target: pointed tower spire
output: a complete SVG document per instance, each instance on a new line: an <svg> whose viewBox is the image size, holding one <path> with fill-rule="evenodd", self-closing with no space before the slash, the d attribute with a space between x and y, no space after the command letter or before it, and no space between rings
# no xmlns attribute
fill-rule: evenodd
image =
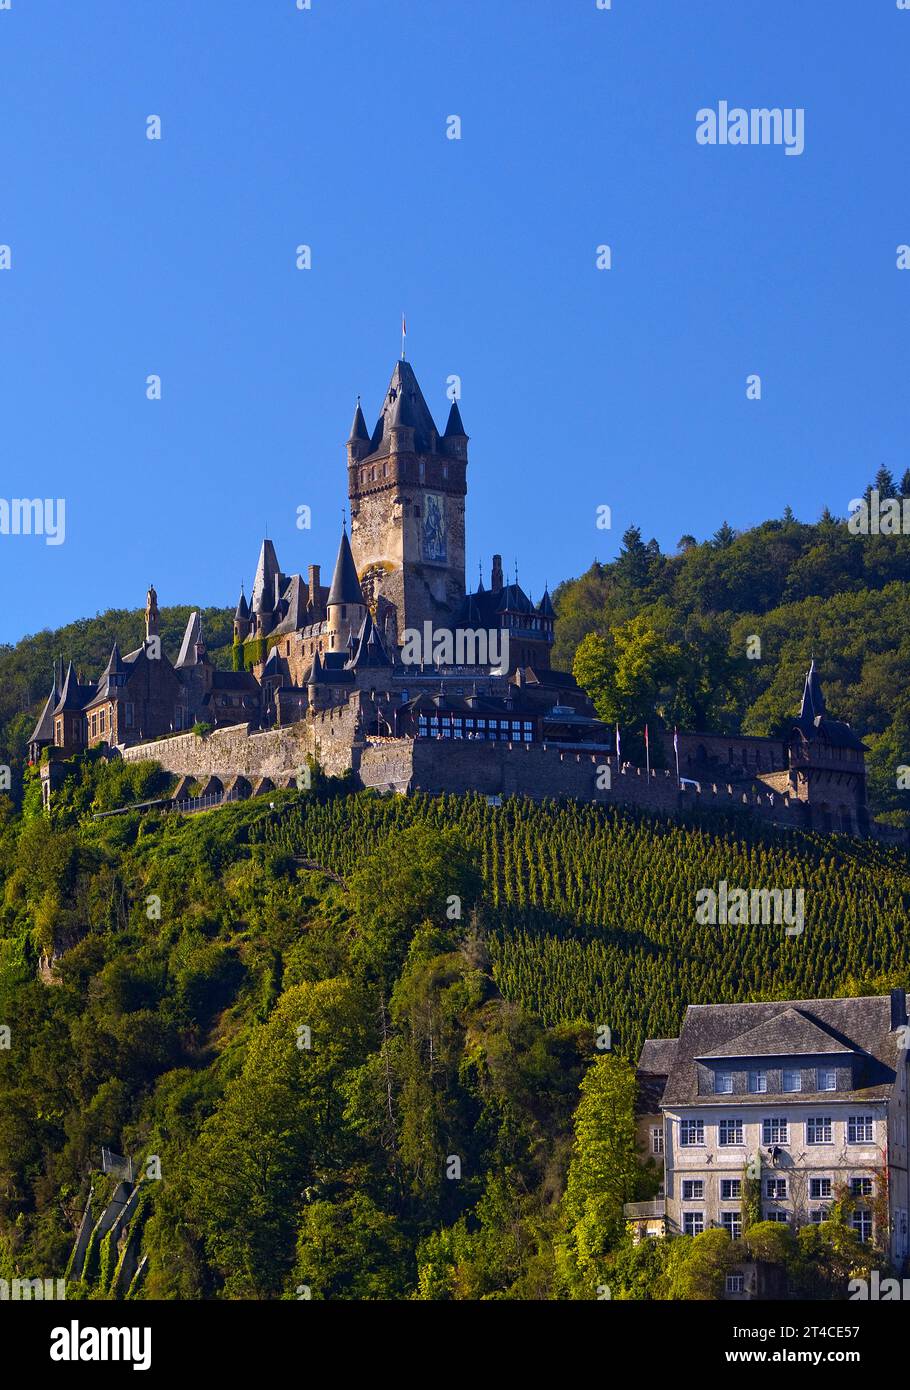
<svg viewBox="0 0 910 1390"><path fill-rule="evenodd" d="M800 715L800 723L813 724L816 718L825 716L827 712L825 702L815 661L813 657L806 676Z"/></svg>
<svg viewBox="0 0 910 1390"><path fill-rule="evenodd" d="M363 596L346 529L343 529L332 582L326 606L354 604L363 605Z"/></svg>

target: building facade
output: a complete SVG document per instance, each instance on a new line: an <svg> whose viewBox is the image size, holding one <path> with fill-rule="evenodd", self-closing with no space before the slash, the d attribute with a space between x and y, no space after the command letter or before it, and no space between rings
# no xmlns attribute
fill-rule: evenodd
<svg viewBox="0 0 910 1390"><path fill-rule="evenodd" d="M627 1216L643 1234L657 1234L652 1226L658 1214L667 1235L694 1235L719 1226L736 1239L742 1234L744 1202L751 1199L762 1220L785 1222L794 1227L824 1220L834 1200L850 1197L850 1221L862 1241L875 1243L900 1270L910 1257L908 1169L908 1081L910 1050L906 992L897 988L888 996L688 1007L679 1038L646 1041L639 1062L641 1137L654 1160L663 1162L664 1190L659 1212L627 1209Z"/></svg>

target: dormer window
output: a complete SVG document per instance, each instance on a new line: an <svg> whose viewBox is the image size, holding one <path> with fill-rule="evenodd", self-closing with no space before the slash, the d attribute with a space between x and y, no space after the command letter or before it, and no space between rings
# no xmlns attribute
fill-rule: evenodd
<svg viewBox="0 0 910 1390"><path fill-rule="evenodd" d="M716 1082L715 1089L718 1094L733 1094L733 1073L728 1071L716 1073Z"/></svg>
<svg viewBox="0 0 910 1390"><path fill-rule="evenodd" d="M836 1071L832 1068L819 1068L817 1074L817 1089L819 1092L824 1091L833 1091L837 1089L836 1076Z"/></svg>
<svg viewBox="0 0 910 1390"><path fill-rule="evenodd" d="M753 1093L767 1093L767 1073L763 1071L754 1071L750 1073L749 1082L749 1090Z"/></svg>
<svg viewBox="0 0 910 1390"><path fill-rule="evenodd" d="M800 1070L784 1069L782 1075L782 1091L786 1093L799 1092L802 1088L802 1076Z"/></svg>

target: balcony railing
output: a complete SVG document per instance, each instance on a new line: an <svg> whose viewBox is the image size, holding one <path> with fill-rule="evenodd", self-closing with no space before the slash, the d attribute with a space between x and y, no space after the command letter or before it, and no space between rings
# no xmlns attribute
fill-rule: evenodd
<svg viewBox="0 0 910 1390"><path fill-rule="evenodd" d="M626 1219L653 1219L664 1218L666 1214L666 1202L665 1197L648 1201L625 1203L623 1207L623 1214Z"/></svg>

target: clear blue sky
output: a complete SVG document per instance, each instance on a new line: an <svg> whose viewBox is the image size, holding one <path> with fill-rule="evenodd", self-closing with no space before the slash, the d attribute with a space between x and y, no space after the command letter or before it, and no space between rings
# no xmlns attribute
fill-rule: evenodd
<svg viewBox="0 0 910 1390"><path fill-rule="evenodd" d="M827 504L840 513L883 461L899 475L907 465L910 274L895 269L895 246L910 239L906 112L910 17L889 0L761 0L614 0L611 12L588 0L321 0L301 13L293 0L15 1L0 16L0 242L12 246L12 270L0 273L2 495L66 497L66 544L0 536L0 641L116 606L139 606L151 579L162 603L235 603L241 578L249 585L266 525L286 572L334 561L345 489L345 441L358 391L371 427L399 350L400 311L408 315L408 354L439 424L445 419L447 375L463 378L462 415L469 434L469 577L498 550L533 593L614 554L630 521L671 549L681 534L710 535L724 519L741 528L790 506L810 520ZM696 145L695 111L718 103L805 108L806 151ZM746 401L745 377L761 373L763 400ZM612 245L613 270L595 270L597 244ZM297 244L312 245L313 270L295 269ZM613 531L595 529L596 505L612 507ZM161 374L163 400L145 399L148 374ZM145 139L147 115L162 117L162 141ZM294 527L299 504L313 508L311 532ZM462 140L444 138L450 114L462 117Z"/></svg>

